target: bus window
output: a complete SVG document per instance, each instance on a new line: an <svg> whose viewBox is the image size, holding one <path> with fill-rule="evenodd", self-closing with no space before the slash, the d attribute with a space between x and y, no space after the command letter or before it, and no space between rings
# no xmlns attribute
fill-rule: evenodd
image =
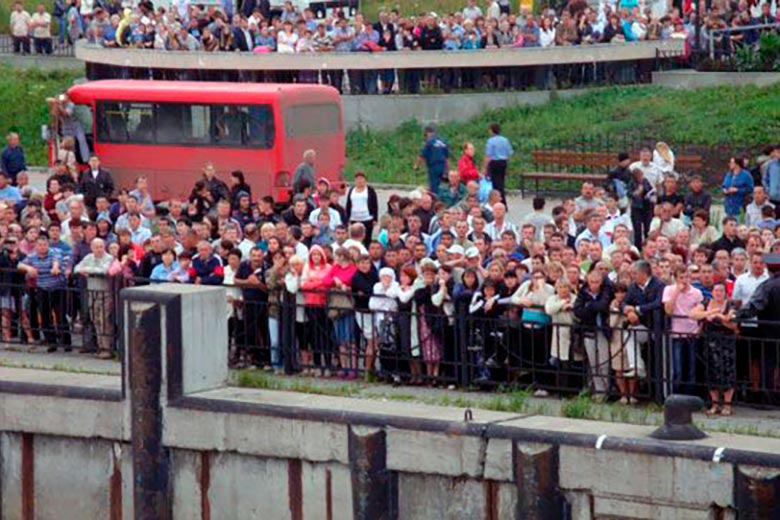
<svg viewBox="0 0 780 520"><path fill-rule="evenodd" d="M299 105L293 106L287 109L284 116L285 134L287 138L298 138L315 135L325 135L338 133L341 131L340 110L338 104L313 104L309 105Z"/></svg>
<svg viewBox="0 0 780 520"><path fill-rule="evenodd" d="M98 141L112 143L152 143L154 139L154 129L153 108L151 104L135 103L107 103L98 103L98 112L97 116L98 124Z"/></svg>
<svg viewBox="0 0 780 520"><path fill-rule="evenodd" d="M273 115L270 105L253 105L247 106L228 105L224 106L211 106L212 128L212 139L214 144L229 145L244 145L262 149L269 149L273 147L274 139L274 126Z"/></svg>
<svg viewBox="0 0 780 520"><path fill-rule="evenodd" d="M162 145L248 147L268 149L273 147L275 135L273 113L270 105L193 105L169 103L147 104L111 102L99 102L97 110L99 141L107 143L156 143Z"/></svg>

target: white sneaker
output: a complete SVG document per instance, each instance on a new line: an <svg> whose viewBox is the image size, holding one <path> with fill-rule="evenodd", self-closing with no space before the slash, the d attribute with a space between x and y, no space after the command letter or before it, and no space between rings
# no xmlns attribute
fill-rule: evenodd
<svg viewBox="0 0 780 520"><path fill-rule="evenodd" d="M619 403L623 405L626 405L630 402L629 401L628 397L624 396L620 398Z"/></svg>
<svg viewBox="0 0 780 520"><path fill-rule="evenodd" d="M549 392L543 389L538 389L534 391L533 396L536 397L547 397L549 396Z"/></svg>

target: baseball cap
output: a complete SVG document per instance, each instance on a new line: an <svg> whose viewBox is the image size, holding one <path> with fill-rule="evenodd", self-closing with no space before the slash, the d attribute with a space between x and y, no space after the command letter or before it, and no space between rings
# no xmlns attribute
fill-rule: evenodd
<svg viewBox="0 0 780 520"><path fill-rule="evenodd" d="M453 245L449 247L446 251L449 254L455 254L464 255L464 251L463 247L457 244L453 244Z"/></svg>
<svg viewBox="0 0 780 520"><path fill-rule="evenodd" d="M477 258L481 255L476 247L469 247L469 248L465 250L465 257L470 259L475 258Z"/></svg>

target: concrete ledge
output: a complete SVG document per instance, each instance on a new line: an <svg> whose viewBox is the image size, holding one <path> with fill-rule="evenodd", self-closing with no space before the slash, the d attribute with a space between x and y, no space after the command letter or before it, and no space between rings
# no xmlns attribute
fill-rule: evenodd
<svg viewBox="0 0 780 520"><path fill-rule="evenodd" d="M659 457L648 455L560 446L560 465L568 470L560 474L560 486L565 489L588 489L595 495L614 495L659 501L667 501L671 503L696 505L713 503L722 506L733 504L734 467L730 464L717 463L672 457ZM594 478L594 468L604 468L598 474L598 478Z"/></svg>
<svg viewBox="0 0 780 520"><path fill-rule="evenodd" d="M687 70L663 71L656 71L652 73L652 83L659 86L684 89L692 89L722 86L738 87L745 86L768 86L780 83L780 72L703 72L685 69Z"/></svg>
<svg viewBox="0 0 780 520"><path fill-rule="evenodd" d="M200 450L233 451L257 456L287 458L323 462L332 461L349 464L347 433L347 427L342 424L332 424L302 420L294 420L226 413L194 412L186 409L168 408L165 413L165 425L163 440L165 445L174 448Z"/></svg>
<svg viewBox="0 0 780 520"><path fill-rule="evenodd" d="M125 427L123 402L100 401L44 396L9 394L0 394L0 428L5 431L25 432L87 438L99 438L115 440L129 440L129 428Z"/></svg>
<svg viewBox="0 0 780 520"><path fill-rule="evenodd" d="M623 43L541 48L503 49L482 52L460 51L389 52L277 54L273 53L262 54L231 52L173 52L132 49L109 49L82 42L77 43L74 54L77 58L89 63L127 67L170 69L233 70L327 70L420 69L451 67L494 67L527 66L657 59L658 53L683 53L685 43L680 40Z"/></svg>
<svg viewBox="0 0 780 520"><path fill-rule="evenodd" d="M487 440L477 437L469 437L403 430L387 428L387 467L391 470L413 472L458 477L465 476L482 479L484 471L484 456ZM511 448L506 455L511 463Z"/></svg>

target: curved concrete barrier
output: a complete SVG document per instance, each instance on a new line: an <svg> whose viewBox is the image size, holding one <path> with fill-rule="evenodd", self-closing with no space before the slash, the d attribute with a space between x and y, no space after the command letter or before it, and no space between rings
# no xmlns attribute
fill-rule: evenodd
<svg viewBox="0 0 780 520"><path fill-rule="evenodd" d="M352 70L505 67L552 65L584 63L647 60L684 53L684 42L680 40L668 40L579 46L489 50L477 52L471 51L441 51L358 53L262 54L232 52L175 52L133 49L111 49L84 42L78 42L75 49L75 57L89 63L117 66L162 69L221 70L331 70L348 69Z"/></svg>

